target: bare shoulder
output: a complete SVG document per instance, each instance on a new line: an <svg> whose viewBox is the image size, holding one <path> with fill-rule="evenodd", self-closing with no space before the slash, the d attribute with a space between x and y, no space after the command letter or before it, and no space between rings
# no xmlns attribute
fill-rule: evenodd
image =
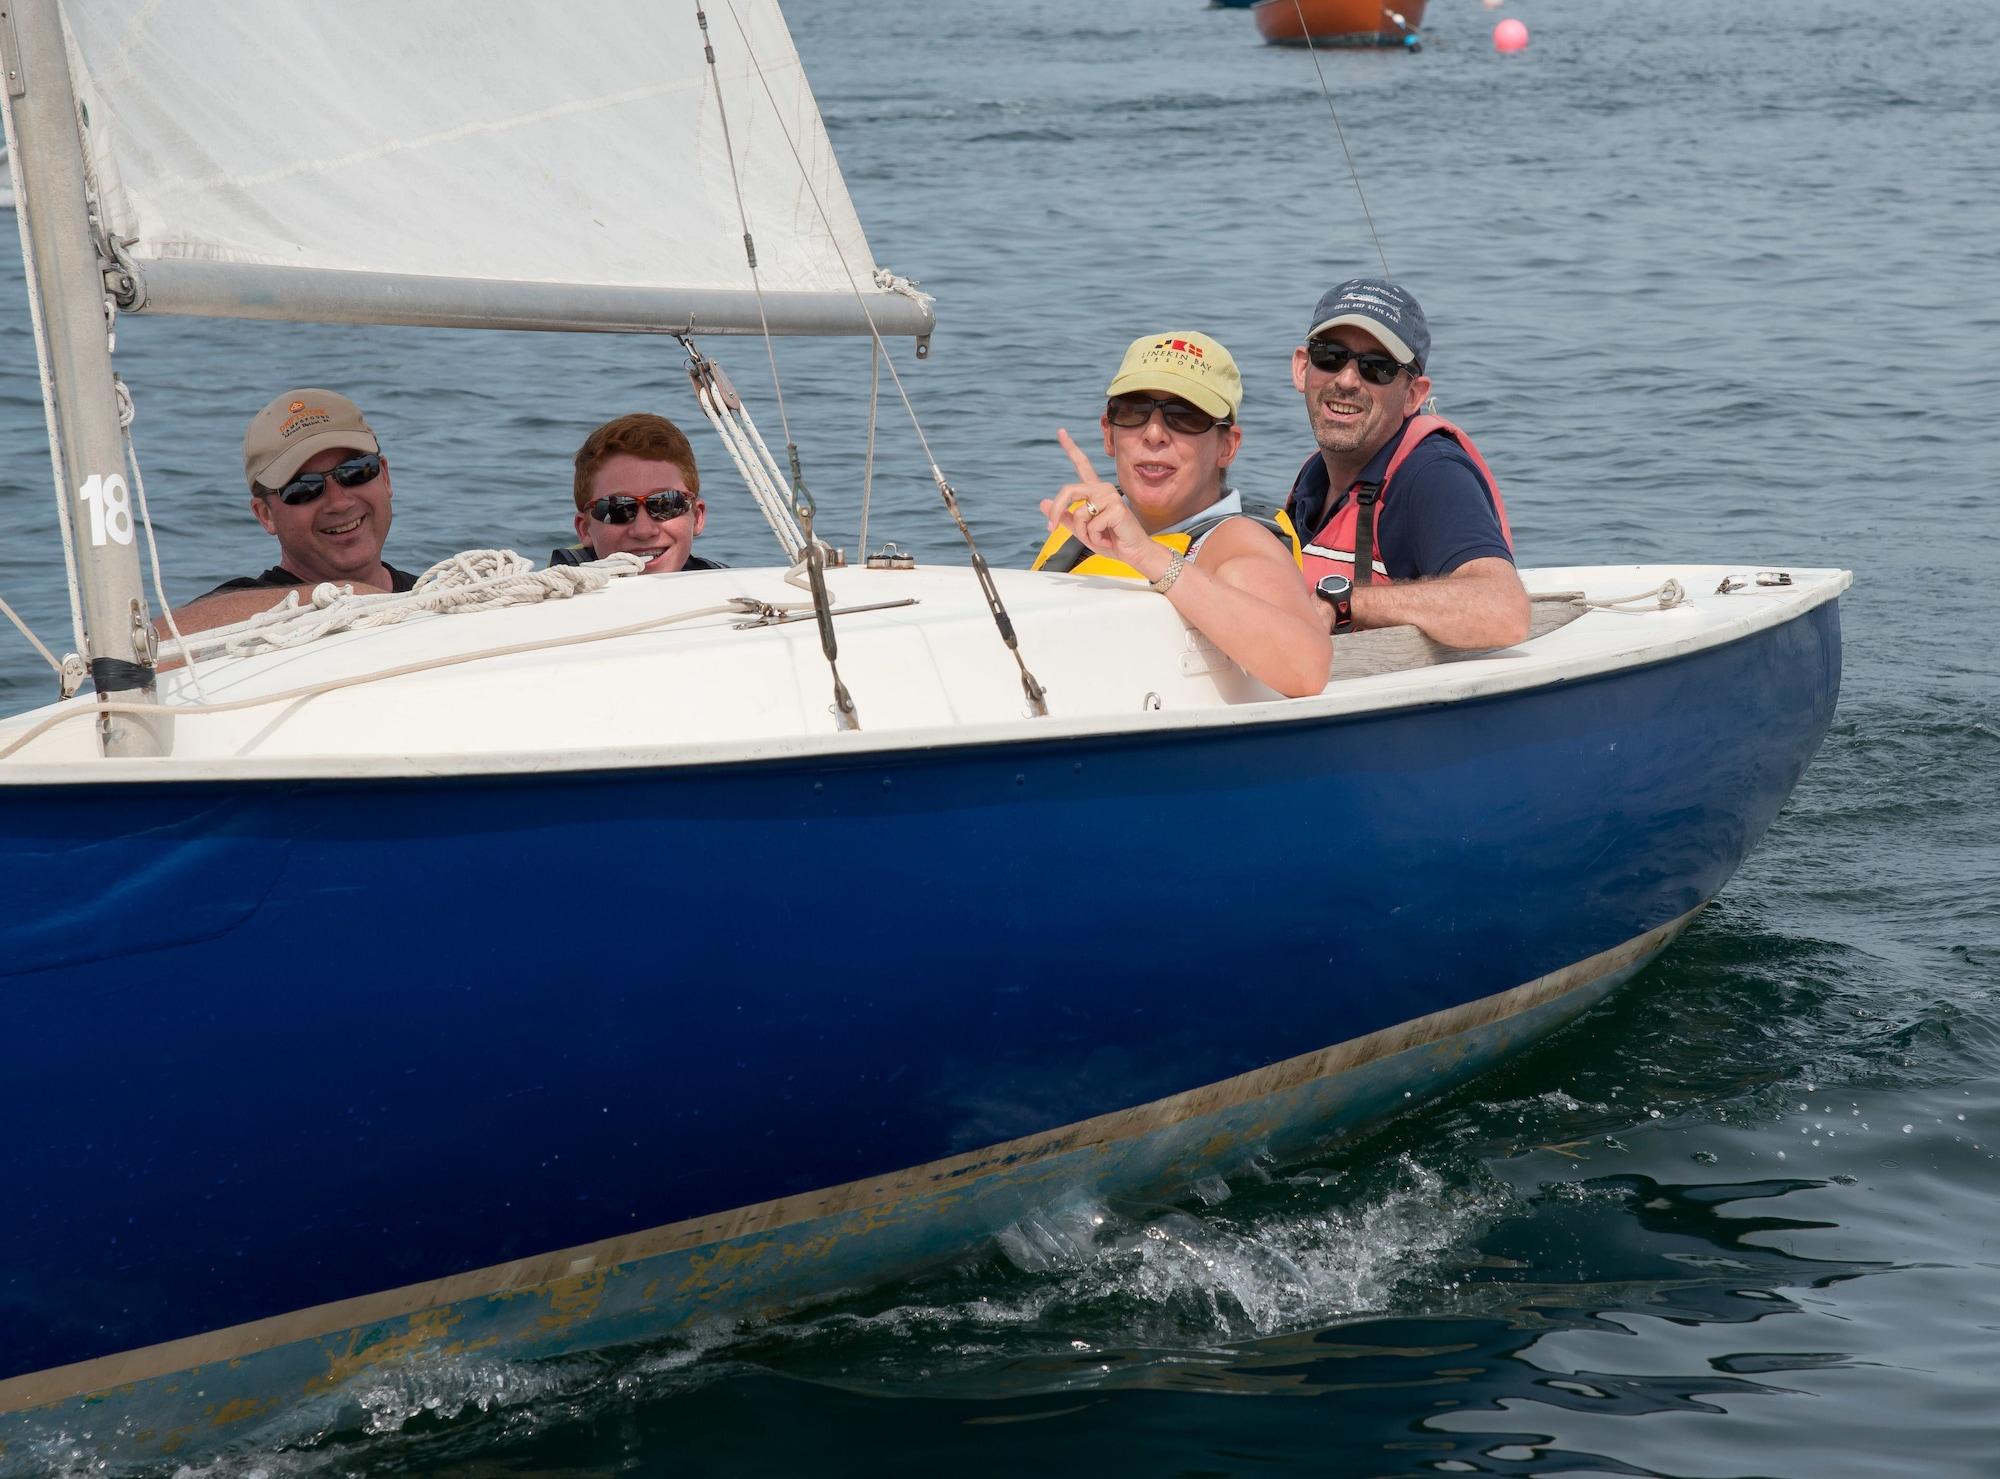
<svg viewBox="0 0 2000 1479"><path fill-rule="evenodd" d="M1228 519L1214 529L1201 546L1203 559L1228 560L1243 558L1276 564L1296 571L1289 545L1271 528L1248 516L1235 516Z"/></svg>

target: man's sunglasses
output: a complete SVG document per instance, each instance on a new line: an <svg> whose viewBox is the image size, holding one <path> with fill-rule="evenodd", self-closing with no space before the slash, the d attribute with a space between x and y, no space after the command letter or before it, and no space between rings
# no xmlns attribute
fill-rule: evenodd
<svg viewBox="0 0 2000 1479"><path fill-rule="evenodd" d="M1390 355L1375 351L1358 351L1331 340L1310 339L1306 346L1311 365L1322 371L1336 374L1350 362L1354 363L1360 376L1371 384L1385 386L1393 382L1400 372L1414 367L1402 365Z"/></svg>
<svg viewBox="0 0 2000 1479"><path fill-rule="evenodd" d="M1157 408L1169 430L1188 435L1200 435L1220 424L1229 424L1225 418L1218 418L1180 399L1132 394L1111 397L1107 402L1106 417L1111 425L1129 429L1146 426Z"/></svg>
<svg viewBox="0 0 2000 1479"><path fill-rule="evenodd" d="M287 505L295 506L309 503L319 498L326 490L329 480L344 488L354 488L371 482L382 473L383 463L380 453L366 453L350 458L323 472L300 474L275 491L278 498Z"/></svg>
<svg viewBox="0 0 2000 1479"><path fill-rule="evenodd" d="M638 497L628 495L611 495L598 498L588 506L588 512L593 519L606 524L621 525L635 522L641 505L656 522L664 522L682 517L691 512L695 503L694 495L678 490L666 490Z"/></svg>

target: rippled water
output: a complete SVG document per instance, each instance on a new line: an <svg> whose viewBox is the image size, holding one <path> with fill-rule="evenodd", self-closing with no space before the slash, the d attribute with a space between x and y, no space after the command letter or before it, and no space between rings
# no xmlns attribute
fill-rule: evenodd
<svg viewBox="0 0 2000 1479"><path fill-rule="evenodd" d="M1474 0L1435 0L1422 55L1331 54L1323 60L1386 258L1431 311L1440 397L1498 469L1527 564L1682 558L1851 566L1845 691L1833 734L1761 851L1660 965L1579 1027L1452 1100L1321 1163L1207 1187L1183 1206L1058 1208L960 1267L760 1329L542 1367L457 1364L400 1374L356 1408L298 1412L287 1442L184 1471L191 1475L960 1472L1763 1475L1992 1474L2000 1441L2000 1002L2000 667L1989 634L2000 459L2000 149L1995 148L2000 6L1961 0L1884 10L1869 3L1557 0L1514 6L1535 35L1525 55L1497 58ZM934 359L898 359L928 436L996 561L1023 561L1036 536L1032 504L1064 474L1053 428L1088 424L1123 342L1170 322L1210 327L1244 363L1246 488L1277 496L1308 444L1284 365L1312 301L1330 281L1380 266L1308 56L1258 47L1248 17L1179 0L880 6L813 0L791 18L877 256L941 298ZM397 458L396 562L410 568L469 544L543 551L564 537L568 454L597 419L643 405L691 415L670 341L126 321L119 357L140 398L139 443L175 596L269 562L234 470L243 420L290 382L345 387L365 404ZM37 390L11 240L0 386L0 590L56 644L67 632ZM850 343L781 345L787 405L828 524L852 547L866 419L867 352ZM899 410L886 410L870 532L944 558L955 548ZM737 561L770 557L752 508L719 502L703 548ZM40 701L49 680L25 646L0 631L0 705ZM760 349L718 346L746 393L765 382Z"/></svg>

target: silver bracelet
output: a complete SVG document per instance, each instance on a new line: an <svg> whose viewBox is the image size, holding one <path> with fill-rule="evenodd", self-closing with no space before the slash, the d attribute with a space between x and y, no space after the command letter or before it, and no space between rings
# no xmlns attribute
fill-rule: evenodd
<svg viewBox="0 0 2000 1479"><path fill-rule="evenodd" d="M1161 576L1148 582L1152 589L1158 593L1165 594L1170 590L1180 577L1188 559L1184 553L1175 552L1168 566Z"/></svg>

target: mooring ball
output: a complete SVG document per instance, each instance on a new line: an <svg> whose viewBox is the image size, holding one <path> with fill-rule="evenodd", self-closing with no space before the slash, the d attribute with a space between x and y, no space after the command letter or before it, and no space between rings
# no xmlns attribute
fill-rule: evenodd
<svg viewBox="0 0 2000 1479"><path fill-rule="evenodd" d="M1529 36L1527 27L1518 19L1510 17L1499 22L1494 29L1493 38L1495 49L1502 54L1518 52L1528 46Z"/></svg>

